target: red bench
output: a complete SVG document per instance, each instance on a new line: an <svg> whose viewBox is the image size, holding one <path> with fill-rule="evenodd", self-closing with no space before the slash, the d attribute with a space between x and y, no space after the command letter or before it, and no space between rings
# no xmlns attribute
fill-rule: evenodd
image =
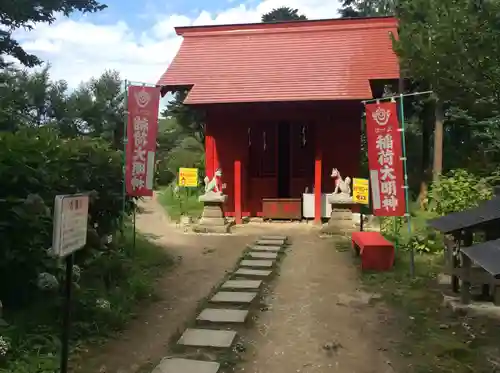
<svg viewBox="0 0 500 373"><path fill-rule="evenodd" d="M352 244L353 248L361 257L361 266L362 270L386 271L391 269L394 263L394 245L386 239L378 232L367 232L364 231L360 232L352 232Z"/></svg>

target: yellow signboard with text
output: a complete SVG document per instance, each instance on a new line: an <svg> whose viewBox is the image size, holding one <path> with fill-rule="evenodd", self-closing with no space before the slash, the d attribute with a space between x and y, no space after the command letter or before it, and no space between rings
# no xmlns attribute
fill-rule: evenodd
<svg viewBox="0 0 500 373"><path fill-rule="evenodd" d="M197 187L198 185L198 169L196 168L179 168L178 185L182 187Z"/></svg>
<svg viewBox="0 0 500 373"><path fill-rule="evenodd" d="M369 203L369 183L368 179L354 178L353 179L353 202L360 204L368 205Z"/></svg>

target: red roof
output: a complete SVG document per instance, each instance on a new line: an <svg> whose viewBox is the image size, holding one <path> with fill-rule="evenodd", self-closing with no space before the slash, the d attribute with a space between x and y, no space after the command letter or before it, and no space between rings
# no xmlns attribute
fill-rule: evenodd
<svg viewBox="0 0 500 373"><path fill-rule="evenodd" d="M345 19L285 22L281 23L187 27L176 28L177 33L184 37L180 50L157 84L172 90L181 87L193 87L184 103L193 104L249 102L367 99L372 97L370 79L396 79L400 76L397 58L392 49L390 33L396 35L397 21L392 17L377 18Z"/></svg>

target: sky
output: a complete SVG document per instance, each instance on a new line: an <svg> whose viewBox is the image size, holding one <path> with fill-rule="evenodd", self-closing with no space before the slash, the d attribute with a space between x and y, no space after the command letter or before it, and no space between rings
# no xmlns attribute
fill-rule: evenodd
<svg viewBox="0 0 500 373"><path fill-rule="evenodd" d="M154 0L100 0L109 7L96 14L74 14L69 19L60 15L52 25L38 24L32 31L18 30L13 35L28 52L32 53L51 64L51 78L55 80L62 79L66 80L71 88L75 88L82 82L101 75L107 68L119 71L122 78L135 82L155 84L172 60L183 39L175 34L174 27L179 26L259 22L262 14L281 6L296 8L310 19L334 18L338 16L339 0L189 0L176 1Z"/></svg>

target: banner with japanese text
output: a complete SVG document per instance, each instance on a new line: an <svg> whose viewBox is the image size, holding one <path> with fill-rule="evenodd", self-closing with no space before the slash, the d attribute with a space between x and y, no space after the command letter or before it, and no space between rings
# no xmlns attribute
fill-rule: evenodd
<svg viewBox="0 0 500 373"><path fill-rule="evenodd" d="M368 160L370 175L370 182L372 194L373 213L377 216L404 216L406 211L405 201L404 176L402 157L402 151L401 134L399 131L399 124L397 106L395 102L372 103L365 105L366 115L366 132L368 148Z"/></svg>
<svg viewBox="0 0 500 373"><path fill-rule="evenodd" d="M127 195L136 197L153 195L153 190L155 167L155 159L160 93L160 87L132 86L128 86L128 111L125 178Z"/></svg>

